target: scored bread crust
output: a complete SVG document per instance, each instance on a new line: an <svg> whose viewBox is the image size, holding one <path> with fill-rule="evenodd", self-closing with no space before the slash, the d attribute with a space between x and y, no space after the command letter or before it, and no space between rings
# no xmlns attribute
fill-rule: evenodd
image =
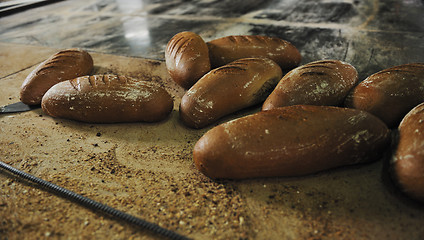
<svg viewBox="0 0 424 240"><path fill-rule="evenodd" d="M232 36L228 36L220 38L207 42L211 64L213 68L219 67L241 58L263 57L271 59L277 63L283 70L291 69L298 66L301 61L301 55L297 48L291 43L280 38L256 35L236 35Z"/></svg>
<svg viewBox="0 0 424 240"><path fill-rule="evenodd" d="M136 122L140 121L147 122L154 122L162 120L167 117L173 108L173 99L165 89L150 82L146 81L139 81L125 76L105 75L96 75L92 76L85 76L59 83L54 86L47 91L42 100L42 108L45 113L54 117L65 118L80 121L94 123Z"/></svg>
<svg viewBox="0 0 424 240"><path fill-rule="evenodd" d="M263 102L275 86L282 76L282 72L280 68L274 61L264 58L247 58L241 59L211 71L204 76L194 85L185 94L182 98L180 106L180 117L184 124L193 128L202 128L216 121L220 118L224 116L250 106Z"/></svg>
<svg viewBox="0 0 424 240"><path fill-rule="evenodd" d="M344 100L349 92L358 82L358 72L351 64L337 60L320 60L300 66L292 70L283 77L274 90L265 101L262 108L264 110L280 107L300 104L307 105L320 105L339 106L343 105Z"/></svg>
<svg viewBox="0 0 424 240"><path fill-rule="evenodd" d="M93 68L93 60L89 53L80 49L65 49L53 55L36 67L25 79L21 87L20 98L23 103L30 105L39 105L43 96L48 89L57 83L78 77L90 74Z"/></svg>
<svg viewBox="0 0 424 240"><path fill-rule="evenodd" d="M400 122L407 113L414 107L424 101L424 63L412 63L397 66L386 69L371 75L359 84L350 92L346 98L345 105L348 107L355 108L367 111L382 119L389 127L393 128L397 127Z"/></svg>
<svg viewBox="0 0 424 240"><path fill-rule="evenodd" d="M203 39L198 35L192 32L180 32L171 38L166 47L165 54L166 67L172 79L179 85L186 89L190 88L195 83L205 74L211 69L209 57L208 48Z"/></svg>

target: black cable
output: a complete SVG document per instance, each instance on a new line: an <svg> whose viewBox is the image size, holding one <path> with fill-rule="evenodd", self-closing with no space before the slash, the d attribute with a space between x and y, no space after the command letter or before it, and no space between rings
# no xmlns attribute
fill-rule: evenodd
<svg viewBox="0 0 424 240"><path fill-rule="evenodd" d="M19 3L13 4L13 2L11 2L12 4L8 6L1 8L0 9L0 18L6 16L16 13L31 9L32 8L39 7L52 3L58 2L64 0L40 0L36 1L28 1L23 3Z"/></svg>
<svg viewBox="0 0 424 240"><path fill-rule="evenodd" d="M24 179L28 180L41 186L49 190L70 200L72 200L92 210L98 210L106 214L125 221L129 223L148 230L170 239L181 240L188 240L188 238L170 230L161 227L153 223L148 222L144 220L131 215L98 202L78 194L54 184L19 170L7 164L0 161L0 167Z"/></svg>

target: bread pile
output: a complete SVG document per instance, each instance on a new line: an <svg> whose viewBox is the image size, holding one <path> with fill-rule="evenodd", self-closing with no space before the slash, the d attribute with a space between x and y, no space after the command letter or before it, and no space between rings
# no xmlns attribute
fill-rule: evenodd
<svg viewBox="0 0 424 240"><path fill-rule="evenodd" d="M299 176L337 167L379 160L392 147L391 169L393 178L404 192L413 198L424 201L424 63L411 63L385 69L359 82L357 69L349 63L333 59L319 60L301 65L301 55L297 48L289 42L275 37L259 36L228 36L207 42L194 32L181 32L171 38L165 49L165 61L170 77L186 91L179 107L179 114L182 124L197 129L217 124L204 134L194 146L193 155L194 164L200 172L212 178L238 179L264 177ZM41 104L43 111L52 116L94 123L141 122L152 122L164 120L173 109L173 98L167 91L151 82L113 75L90 75L94 62L87 52L77 49L63 51L46 60L29 75L22 85L21 100L28 104ZM251 106L261 106L260 110L253 114L218 124L216 123L224 117ZM391 144L391 135L394 131L399 135L396 143Z"/></svg>
<svg viewBox="0 0 424 240"><path fill-rule="evenodd" d="M93 68L93 60L89 53L80 49L66 49L55 54L43 62L28 75L21 87L21 102L30 105L41 105L43 111L51 116L91 123L107 123L130 122L156 122L165 119L173 109L173 98L166 90L152 82L136 80L125 76L109 75L90 75Z"/></svg>
<svg viewBox="0 0 424 240"><path fill-rule="evenodd" d="M208 126L224 116L253 105L262 104L262 111L215 126L200 138L192 151L195 165L201 172L212 178L240 179L244 178L303 175L341 166L379 160L390 146L391 129L399 127L399 141L392 153L392 177L409 196L424 202L424 105L411 109L424 101L424 63L413 63L389 68L372 75L360 83L356 68L348 63L337 60L320 60L300 66L301 56L298 50L290 43L281 39L263 36L229 36L205 42L197 34L190 32L177 33L169 42L165 54L168 71L177 84L188 89L180 104L180 118L185 125L196 129Z"/></svg>

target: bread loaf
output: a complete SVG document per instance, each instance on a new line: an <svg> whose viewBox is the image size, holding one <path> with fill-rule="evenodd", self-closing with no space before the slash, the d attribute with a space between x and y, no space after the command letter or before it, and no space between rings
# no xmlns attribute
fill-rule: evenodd
<svg viewBox="0 0 424 240"><path fill-rule="evenodd" d="M175 82L184 88L188 89L189 88L211 69L207 45L200 36L192 32L181 32L172 37L168 43L165 52L166 66L171 77Z"/></svg>
<svg viewBox="0 0 424 240"><path fill-rule="evenodd" d="M309 63L305 65L296 68L292 70L283 77L278 84L275 89L264 102L262 109L267 110L278 107L301 104L306 105L322 105L339 106L343 105L344 99L349 92L358 82L358 74L355 67L347 63L336 60L322 60Z"/></svg>
<svg viewBox="0 0 424 240"><path fill-rule="evenodd" d="M208 73L189 89L182 98L180 106L180 116L184 124L193 128L202 128L216 121L220 118L224 116L250 106L263 102L281 78L282 72L280 68L276 63L269 59L261 58L245 58L233 62L229 64L213 70Z"/></svg>
<svg viewBox="0 0 424 240"><path fill-rule="evenodd" d="M289 42L275 37L271 37L254 35L237 35L235 36L229 36L217 39L207 42L211 64L213 68L224 65L241 58L262 57L273 59L283 70L291 69L298 66L301 60L301 56L297 48Z"/></svg>
<svg viewBox="0 0 424 240"><path fill-rule="evenodd" d="M93 62L92 58L88 52L78 49L68 49L59 52L53 55L33 70L24 81L21 87L20 98L23 103L30 105L39 105L43 96L48 89L57 83L63 81L90 74L93 68Z"/></svg>
<svg viewBox="0 0 424 240"><path fill-rule="evenodd" d="M203 173L210 178L220 178L237 179L261 177L290 176L299 176L341 166L378 160L389 143L389 131L386 125L379 119L364 111L353 109L325 106L316 106L296 105L263 111L224 123L213 128L204 134L195 145L193 152L194 165Z"/></svg>
<svg viewBox="0 0 424 240"><path fill-rule="evenodd" d="M411 197L424 203L424 102L414 108L404 117L399 126L399 135L397 145L392 158L392 170L394 180L405 193Z"/></svg>
<svg viewBox="0 0 424 240"><path fill-rule="evenodd" d="M346 106L367 111L382 119L389 127L396 128L404 116L414 107L424 101L424 63L412 63L397 66L380 71L370 76L359 84L351 91L346 99Z"/></svg>
<svg viewBox="0 0 424 240"><path fill-rule="evenodd" d="M77 78L56 84L46 92L42 100L42 108L45 113L54 117L71 119L84 122L97 123L138 122L138 121L149 122L154 122L162 120L173 110L173 99L164 89L150 82L144 81L138 81L124 76L104 75L96 75L94 76L86 76Z"/></svg>

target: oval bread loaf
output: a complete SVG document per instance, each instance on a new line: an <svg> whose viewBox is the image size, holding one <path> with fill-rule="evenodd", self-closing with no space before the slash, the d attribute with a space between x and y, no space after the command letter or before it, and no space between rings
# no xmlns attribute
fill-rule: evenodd
<svg viewBox="0 0 424 240"><path fill-rule="evenodd" d="M138 122L138 121L149 122L154 122L162 120L167 117L173 108L173 100L166 90L147 81L138 81L124 76L106 75L95 75L93 76L86 76L59 83L54 86L47 91L42 100L42 108L45 113L54 117L71 119L84 122L97 123Z"/></svg>
<svg viewBox="0 0 424 240"><path fill-rule="evenodd" d="M309 63L305 65L293 69L282 78L274 90L265 101L262 108L264 110L280 107L300 104L305 105L323 105L338 106L342 105L346 96L349 92L358 82L358 74L356 69L350 64L336 60L322 60Z"/></svg>
<svg viewBox="0 0 424 240"><path fill-rule="evenodd" d="M180 106L180 116L184 124L193 128L202 128L216 121L220 118L224 116L250 106L263 102L282 76L282 72L279 66L273 60L262 58L245 58L233 62L229 64L213 70L201 78L193 87L188 90L182 98Z"/></svg>
<svg viewBox="0 0 424 240"><path fill-rule="evenodd" d="M283 70L290 69L298 66L301 61L301 56L297 48L289 42L279 38L255 35L237 35L235 36L229 36L217 39L207 42L209 50L209 54L212 67L219 67L241 58L262 57L269 58L276 62Z"/></svg>
<svg viewBox="0 0 424 240"><path fill-rule="evenodd" d="M424 203L424 102L414 108L404 117L399 126L399 136L396 150L394 152L392 159L392 175L395 181L404 192L411 197Z"/></svg>
<svg viewBox="0 0 424 240"><path fill-rule="evenodd" d="M211 69L209 57L208 48L203 39L198 35L192 32L181 32L172 37L168 43L165 52L166 67L172 79L178 84L184 88L188 89L189 88Z"/></svg>
<svg viewBox="0 0 424 240"><path fill-rule="evenodd" d="M414 107L424 101L424 63L412 63L385 69L370 76L355 87L349 94L346 99L345 106L355 108L367 111L382 119L390 128L397 127L399 123L408 112Z"/></svg>
<svg viewBox="0 0 424 240"><path fill-rule="evenodd" d="M308 174L340 166L372 161L378 159L389 143L389 129L382 121L366 112L354 109L325 106L316 106L296 105L263 111L224 123L213 128L204 134L195 145L193 152L194 165L203 173L210 178L220 178L237 179L261 177L290 176L296 176Z"/></svg>
<svg viewBox="0 0 424 240"><path fill-rule="evenodd" d="M93 62L92 58L88 52L78 49L68 49L59 52L53 55L34 69L27 77L22 84L20 94L20 98L23 103L30 105L39 105L43 96L48 89L57 83L78 77L90 74L93 68Z"/></svg>

